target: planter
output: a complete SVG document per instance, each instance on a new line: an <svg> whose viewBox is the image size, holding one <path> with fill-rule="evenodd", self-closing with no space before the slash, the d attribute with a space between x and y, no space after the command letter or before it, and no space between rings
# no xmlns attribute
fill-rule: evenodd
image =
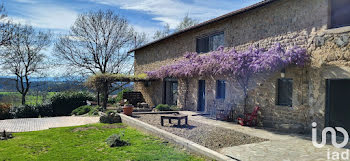
<svg viewBox="0 0 350 161"><path fill-rule="evenodd" d="M131 116L133 111L133 105L124 105L123 109L123 113L126 115Z"/></svg>

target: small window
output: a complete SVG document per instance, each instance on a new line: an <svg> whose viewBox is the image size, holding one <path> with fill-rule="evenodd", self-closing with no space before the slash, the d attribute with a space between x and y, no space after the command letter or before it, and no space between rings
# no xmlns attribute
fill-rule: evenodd
<svg viewBox="0 0 350 161"><path fill-rule="evenodd" d="M224 46L224 34L222 31L221 33L215 34L211 36L210 35L209 42L209 50L212 51L217 50L220 46Z"/></svg>
<svg viewBox="0 0 350 161"><path fill-rule="evenodd" d="M278 81L277 102L278 105L287 106L292 106L292 102L293 84L293 79L284 78L282 79L278 79Z"/></svg>
<svg viewBox="0 0 350 161"><path fill-rule="evenodd" d="M220 33L213 34L209 36L206 36L201 38L197 38L196 43L196 52L199 53L207 53L207 52L216 50L218 47L223 46L224 46L224 32L220 32Z"/></svg>
<svg viewBox="0 0 350 161"><path fill-rule="evenodd" d="M330 28L337 28L346 26L350 26L350 0L331 0L331 17Z"/></svg>
<svg viewBox="0 0 350 161"><path fill-rule="evenodd" d="M196 47L196 52L199 53L204 53L209 52L209 37L205 37L201 38L197 38Z"/></svg>
<svg viewBox="0 0 350 161"><path fill-rule="evenodd" d="M216 98L219 99L225 99L225 81L223 80L217 80L217 89Z"/></svg>

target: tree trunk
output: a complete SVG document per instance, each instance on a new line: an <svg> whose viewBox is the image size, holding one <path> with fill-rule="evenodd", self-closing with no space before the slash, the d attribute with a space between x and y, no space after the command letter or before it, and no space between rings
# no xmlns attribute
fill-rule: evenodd
<svg viewBox="0 0 350 161"><path fill-rule="evenodd" d="M100 92L98 90L97 95L97 105L100 106Z"/></svg>
<svg viewBox="0 0 350 161"><path fill-rule="evenodd" d="M244 89L244 107L243 112L246 113L246 111L248 100L248 96L247 89Z"/></svg>
<svg viewBox="0 0 350 161"><path fill-rule="evenodd" d="M26 101L25 96L27 95L24 93L22 93L22 105L25 105Z"/></svg>
<svg viewBox="0 0 350 161"><path fill-rule="evenodd" d="M104 110L106 110L108 101L108 84L106 83L102 86L105 86L103 88L102 95L103 99L102 106Z"/></svg>

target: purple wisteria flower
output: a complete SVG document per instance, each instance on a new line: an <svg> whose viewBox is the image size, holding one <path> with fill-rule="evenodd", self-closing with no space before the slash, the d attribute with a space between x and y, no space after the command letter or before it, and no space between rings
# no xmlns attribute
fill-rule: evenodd
<svg viewBox="0 0 350 161"><path fill-rule="evenodd" d="M311 60L305 49L295 46L287 50L283 49L280 44L276 44L275 46L267 50L263 48L251 48L247 50L239 52L233 49L225 52L223 47L217 48L219 49L208 54L202 55L195 53L186 53L183 60L178 61L174 64L163 66L158 70L146 72L150 78L161 79L167 77L181 78L214 75L227 75L238 78L244 79L255 73L274 72L286 67L289 65L303 66Z"/></svg>

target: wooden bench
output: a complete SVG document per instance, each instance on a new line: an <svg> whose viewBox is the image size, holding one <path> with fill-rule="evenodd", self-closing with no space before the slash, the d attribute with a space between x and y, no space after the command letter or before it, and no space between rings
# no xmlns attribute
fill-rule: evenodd
<svg viewBox="0 0 350 161"><path fill-rule="evenodd" d="M177 125L179 128L181 125L181 120L184 119L185 119L185 124L188 125L188 115L169 115L165 116L161 116L161 126L164 126L164 119L168 119L170 124L171 122L172 124L171 120L174 119L178 120L178 124Z"/></svg>

